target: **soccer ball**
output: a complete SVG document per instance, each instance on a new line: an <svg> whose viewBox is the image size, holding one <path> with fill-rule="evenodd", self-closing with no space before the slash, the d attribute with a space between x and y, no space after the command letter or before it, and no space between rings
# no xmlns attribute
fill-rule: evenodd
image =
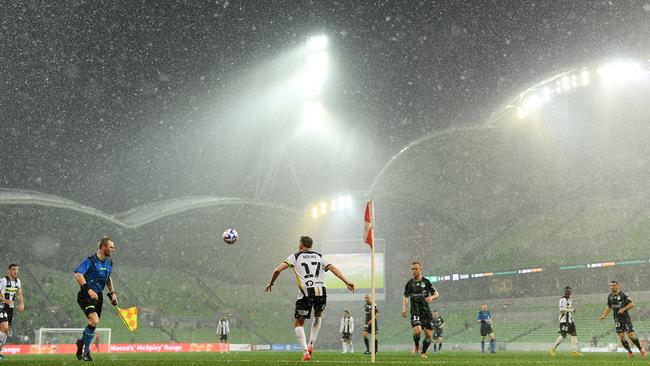
<svg viewBox="0 0 650 366"><path fill-rule="evenodd" d="M234 229L227 229L223 234L223 239L225 243L229 244L233 244L237 241L238 237L238 232Z"/></svg>

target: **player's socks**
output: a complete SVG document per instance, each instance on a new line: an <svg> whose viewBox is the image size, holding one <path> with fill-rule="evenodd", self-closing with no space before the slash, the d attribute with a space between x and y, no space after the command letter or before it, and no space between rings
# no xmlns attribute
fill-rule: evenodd
<svg viewBox="0 0 650 366"><path fill-rule="evenodd" d="M306 337L304 329L305 328L301 326L299 327L295 327L295 332L298 342L302 348L305 353L308 349L306 341Z"/></svg>
<svg viewBox="0 0 650 366"><path fill-rule="evenodd" d="M429 346L430 346L431 342L431 338L426 336L423 342L422 353L425 354L426 354Z"/></svg>
<svg viewBox="0 0 650 366"><path fill-rule="evenodd" d="M556 340L553 346L553 350L557 349L557 347L561 344L564 339L565 338L560 335Z"/></svg>
<svg viewBox="0 0 650 366"><path fill-rule="evenodd" d="M484 352L485 350L485 341L481 341L481 352Z"/></svg>
<svg viewBox="0 0 650 366"><path fill-rule="evenodd" d="M0 333L0 351L1 353L2 349L6 342L8 336L7 333L1 332Z"/></svg>
<svg viewBox="0 0 650 366"><path fill-rule="evenodd" d="M77 339L75 343L76 347L76 356L78 360L82 360L84 343L82 340L83 339Z"/></svg>
<svg viewBox="0 0 650 366"><path fill-rule="evenodd" d="M496 350L495 349L496 341L494 340L490 340L489 347L491 353L495 353Z"/></svg>
<svg viewBox="0 0 650 366"><path fill-rule="evenodd" d="M375 353L379 352L378 351L378 341L375 337Z"/></svg>
<svg viewBox="0 0 650 366"><path fill-rule="evenodd" d="M640 350L642 349L642 348L638 339L638 338L634 337L636 338L630 338L634 345Z"/></svg>
<svg viewBox="0 0 650 366"><path fill-rule="evenodd" d="M571 336L571 340L572 350L574 353L578 352L578 345L577 336Z"/></svg>
<svg viewBox="0 0 650 366"><path fill-rule="evenodd" d="M312 324L310 335L310 339L309 343L313 346L317 338L320 327L320 325L321 317L314 317Z"/></svg>
<svg viewBox="0 0 650 366"><path fill-rule="evenodd" d="M90 354L90 347L92 340L93 340L96 327L90 325L86 325L88 326L84 329L83 334L82 340L83 340L85 346L85 350L86 354Z"/></svg>
<svg viewBox="0 0 650 366"><path fill-rule="evenodd" d="M342 353L346 353L348 352L347 349L348 345L347 347L347 342L343 341L342 344Z"/></svg>
<svg viewBox="0 0 650 366"><path fill-rule="evenodd" d="M368 337L364 337L364 341L366 348L366 352L370 353L370 346Z"/></svg>
<svg viewBox="0 0 650 366"><path fill-rule="evenodd" d="M442 341L441 343L438 344L438 351L441 351L441 349L443 345Z"/></svg>
<svg viewBox="0 0 650 366"><path fill-rule="evenodd" d="M351 341L348 343L348 347L350 351L350 353L354 353L354 347L352 342Z"/></svg>
<svg viewBox="0 0 650 366"><path fill-rule="evenodd" d="M413 336L414 344L415 346L419 348L420 337L419 335L415 335Z"/></svg>
<svg viewBox="0 0 650 366"><path fill-rule="evenodd" d="M624 348L629 352L627 353L632 353L631 349L630 348L629 344L627 340L623 340L625 341L622 341L622 344Z"/></svg>

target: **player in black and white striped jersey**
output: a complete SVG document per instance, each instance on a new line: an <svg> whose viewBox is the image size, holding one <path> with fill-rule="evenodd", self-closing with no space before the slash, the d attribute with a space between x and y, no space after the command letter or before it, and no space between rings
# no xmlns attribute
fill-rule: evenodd
<svg viewBox="0 0 650 366"><path fill-rule="evenodd" d="M354 353L354 349L353 344L351 338L354 331L354 318L350 314L348 310L344 310L344 313L340 325L340 332L342 335L342 345L343 349L342 353Z"/></svg>
<svg viewBox="0 0 650 366"><path fill-rule="evenodd" d="M320 253L311 251L313 244L313 239L307 236L302 236L299 241L299 251L291 255L275 269L265 291L270 292L279 274L289 267L294 271L300 294L295 306L295 332L298 340L304 351L303 360L310 360L314 344L316 340L320 326L321 317L326 305L326 288L324 278L324 272L329 271L345 283L349 291L354 291L354 284L348 281L336 267L328 263ZM307 344L304 328L304 320L310 318L312 309L314 310L314 319L312 325L309 344Z"/></svg>
<svg viewBox="0 0 650 366"><path fill-rule="evenodd" d="M571 340L573 356L582 356L582 354L578 352L577 343L577 336L574 318L575 309L573 305L573 301L570 297L572 292L570 287L568 286L564 288L564 295L559 302L559 312L560 334L549 352L553 356L555 356L557 347L565 339L567 334L571 334Z"/></svg>
<svg viewBox="0 0 650 366"><path fill-rule="evenodd" d="M22 312L24 309L24 302L22 288L22 284L20 280L17 276L19 268L18 264L10 264L7 272L7 276L0 279L0 353L5 343L6 343L9 331L13 318L13 314L14 308ZM5 356L0 354L0 361L5 359ZM17 300L17 305L15 305L15 300Z"/></svg>

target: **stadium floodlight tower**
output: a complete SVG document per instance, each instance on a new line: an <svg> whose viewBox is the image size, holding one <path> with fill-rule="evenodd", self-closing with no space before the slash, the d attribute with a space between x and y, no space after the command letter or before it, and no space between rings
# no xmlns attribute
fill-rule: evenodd
<svg viewBox="0 0 650 366"><path fill-rule="evenodd" d="M307 39L306 50L306 60L303 75L304 95L309 98L316 98L320 96L327 77L327 71L329 60L329 56L327 52L328 39L324 36L314 36Z"/></svg>
<svg viewBox="0 0 650 366"><path fill-rule="evenodd" d="M489 119L486 125L496 125L505 121L524 121L543 108L548 102L581 88L589 87L597 83L608 88L620 87L650 80L650 60L644 61L638 61L627 59L620 59L596 64L577 65L563 69L542 79L516 95L503 105L499 107Z"/></svg>
<svg viewBox="0 0 650 366"><path fill-rule="evenodd" d="M300 95L303 99L302 116L302 124L301 131L314 131L323 132L325 113L321 100L321 96L326 82L329 63L329 56L327 52L328 40L326 36L320 35L308 38L305 48L305 62L302 71L302 90Z"/></svg>

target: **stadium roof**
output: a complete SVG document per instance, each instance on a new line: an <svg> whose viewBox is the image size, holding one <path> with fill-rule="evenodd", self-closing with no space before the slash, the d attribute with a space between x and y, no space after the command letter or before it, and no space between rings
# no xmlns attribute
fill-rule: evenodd
<svg viewBox="0 0 650 366"><path fill-rule="evenodd" d="M302 213L293 209L272 203L249 199L204 196L200 197L187 197L148 203L117 214L110 214L65 198L40 192L24 190L0 189L0 205L33 205L66 209L83 213L104 219L124 227L135 228L152 222L158 219L187 211L208 207L231 205L246 205L272 208L278 212L283 212L290 215L301 215Z"/></svg>

